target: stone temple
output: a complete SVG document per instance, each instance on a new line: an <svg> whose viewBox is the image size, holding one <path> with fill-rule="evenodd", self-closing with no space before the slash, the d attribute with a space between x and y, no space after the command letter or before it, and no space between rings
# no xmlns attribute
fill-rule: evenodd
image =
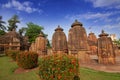
<svg viewBox="0 0 120 80"><path fill-rule="evenodd" d="M88 36L88 43L90 47L91 54L97 54L97 39L96 35L92 32L90 32Z"/></svg>
<svg viewBox="0 0 120 80"><path fill-rule="evenodd" d="M53 53L68 53L67 41L65 33L64 33L62 28L59 26L55 29L55 31L52 37L52 49Z"/></svg>
<svg viewBox="0 0 120 80"><path fill-rule="evenodd" d="M98 62L104 64L115 64L115 54L112 41L110 37L107 36L109 35L102 30L102 33L98 36L101 38L98 38Z"/></svg>
<svg viewBox="0 0 120 80"><path fill-rule="evenodd" d="M40 55L46 55L47 53L47 48L46 44L47 46L47 41L43 34L41 32L37 38L36 38L35 42L32 43L31 46L29 50L37 53Z"/></svg>
<svg viewBox="0 0 120 80"><path fill-rule="evenodd" d="M5 48L3 49L5 50L20 50L21 43L20 45L21 36L14 30L12 31L10 31L4 35L0 37L0 46Z"/></svg>
<svg viewBox="0 0 120 80"><path fill-rule="evenodd" d="M70 31L69 29L68 40L68 46L69 54L74 55L76 55L76 57L79 57L80 63L90 63L91 62L89 54L90 50L89 52L89 47L87 37L86 31L81 22L78 22L76 19L75 21L71 26Z"/></svg>
<svg viewBox="0 0 120 80"><path fill-rule="evenodd" d="M74 53L78 53L80 51L84 51L89 50L89 48L87 40L87 36L85 28L84 28L82 23L77 21L76 19L75 21L71 26L70 31L69 29L68 39L68 43L69 53L74 54Z"/></svg>

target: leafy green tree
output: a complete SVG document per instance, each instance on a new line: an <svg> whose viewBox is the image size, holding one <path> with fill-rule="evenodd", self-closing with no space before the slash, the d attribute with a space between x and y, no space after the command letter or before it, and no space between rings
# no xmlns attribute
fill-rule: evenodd
<svg viewBox="0 0 120 80"><path fill-rule="evenodd" d="M120 39L116 40L114 42L119 48L120 46Z"/></svg>
<svg viewBox="0 0 120 80"><path fill-rule="evenodd" d="M47 40L47 47L48 49L51 48L51 45L49 40Z"/></svg>
<svg viewBox="0 0 120 80"><path fill-rule="evenodd" d="M5 31L4 30L0 30L0 36L5 34Z"/></svg>
<svg viewBox="0 0 120 80"><path fill-rule="evenodd" d="M21 27L23 28L19 29L19 33L22 37L23 33L25 33L27 29L26 27Z"/></svg>
<svg viewBox="0 0 120 80"><path fill-rule="evenodd" d="M5 24L4 20L3 22L2 20L2 16L0 16L0 30L6 30L6 27L2 24Z"/></svg>
<svg viewBox="0 0 120 80"><path fill-rule="evenodd" d="M16 30L16 28L19 27L15 24L20 23L19 18L17 15L15 15L10 19L8 20L9 26L8 27L8 31Z"/></svg>
<svg viewBox="0 0 120 80"><path fill-rule="evenodd" d="M41 33L43 33L44 34L42 30L45 29L43 27L38 25L31 22L27 23L27 25L28 27L25 34L25 36L28 36L29 40L30 43L34 42L37 36Z"/></svg>

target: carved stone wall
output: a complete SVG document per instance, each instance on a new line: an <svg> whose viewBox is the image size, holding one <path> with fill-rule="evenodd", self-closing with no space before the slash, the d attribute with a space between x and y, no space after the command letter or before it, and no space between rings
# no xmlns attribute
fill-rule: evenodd
<svg viewBox="0 0 120 80"><path fill-rule="evenodd" d="M108 37L108 34L104 33L103 29L102 32L99 36L101 38L98 38L98 59L99 63L106 64L115 64L115 51L114 50L112 41L110 37Z"/></svg>
<svg viewBox="0 0 120 80"><path fill-rule="evenodd" d="M12 31L10 31L4 35L0 36L0 46L5 48L3 49L5 50L20 50L21 43L20 45L21 40L20 42L21 36L14 30ZM6 46L5 47L5 45L6 45Z"/></svg>
<svg viewBox="0 0 120 80"><path fill-rule="evenodd" d="M35 41L37 52L37 53L42 54L47 54L47 45L46 47L47 42L46 37L45 39L44 35L40 34L39 37L37 37Z"/></svg>
<svg viewBox="0 0 120 80"><path fill-rule="evenodd" d="M69 29L68 39L68 43L69 53L78 53L80 51L84 51L89 50L88 42L87 39L87 35L85 29L82 25L82 23L81 23L76 20L75 21L71 26L70 31Z"/></svg>
<svg viewBox="0 0 120 80"><path fill-rule="evenodd" d="M47 41L43 34L40 34L36 39L34 43L32 43L29 49L29 51L32 51L38 53L40 55L46 55L47 53L47 45L46 47Z"/></svg>
<svg viewBox="0 0 120 80"><path fill-rule="evenodd" d="M95 34L91 32L90 34L89 32L88 39L88 43L90 47L91 54L94 54L92 55L97 54L97 38Z"/></svg>
<svg viewBox="0 0 120 80"><path fill-rule="evenodd" d="M36 47L35 42L33 42L30 47L29 50L29 51L34 52L36 52Z"/></svg>
<svg viewBox="0 0 120 80"><path fill-rule="evenodd" d="M59 28L56 28L54 33L52 37L52 47L53 53L68 53L67 41L65 33L64 33L62 28L59 26L57 27Z"/></svg>

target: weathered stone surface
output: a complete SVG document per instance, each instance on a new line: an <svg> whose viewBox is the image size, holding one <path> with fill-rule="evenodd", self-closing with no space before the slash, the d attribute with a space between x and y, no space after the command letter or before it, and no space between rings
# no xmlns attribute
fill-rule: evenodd
<svg viewBox="0 0 120 80"><path fill-rule="evenodd" d="M97 43L97 39L96 35L92 32L90 32L88 38L88 40L93 41L95 43ZM93 43L93 45L94 45L94 44Z"/></svg>
<svg viewBox="0 0 120 80"><path fill-rule="evenodd" d="M88 39L88 43L90 47L91 54L97 54L97 39L95 34L91 32L90 34L89 32Z"/></svg>
<svg viewBox="0 0 120 80"><path fill-rule="evenodd" d="M70 28L68 38L68 43L69 53L75 54L73 53L79 53L77 52L84 50L82 51L89 50L89 48L87 40L87 35L85 29L82 25L82 23L81 23L76 20L75 21L71 26L71 30Z"/></svg>
<svg viewBox="0 0 120 80"><path fill-rule="evenodd" d="M47 41L43 34L39 33L41 34L36 38L35 42L32 43L30 48L29 51L32 51L38 53L40 55L46 55L47 53L47 46L46 48Z"/></svg>
<svg viewBox="0 0 120 80"><path fill-rule="evenodd" d="M65 33L64 33L62 28L59 26L57 27L59 28L56 28L54 33L52 37L52 47L53 53L68 53L67 41Z"/></svg>
<svg viewBox="0 0 120 80"><path fill-rule="evenodd" d="M86 64L90 64L91 62L91 61L90 57L89 52L85 51L79 51L78 56L78 58L81 64L83 63Z"/></svg>
<svg viewBox="0 0 120 80"><path fill-rule="evenodd" d="M29 51L34 52L36 52L36 49L35 42L33 42L30 47L29 50Z"/></svg>
<svg viewBox="0 0 120 80"><path fill-rule="evenodd" d="M12 50L20 50L20 45L21 47L20 42L21 36L14 30L12 31L10 31L4 35L0 37L0 45L2 48L3 46L5 50L9 50L7 49Z"/></svg>
<svg viewBox="0 0 120 80"><path fill-rule="evenodd" d="M110 37L108 37L108 34L104 33L103 29L102 32L99 36L101 38L98 38L98 59L99 63L108 64L115 64L115 51L114 50L112 41Z"/></svg>
<svg viewBox="0 0 120 80"><path fill-rule="evenodd" d="M47 48L46 44L47 46L47 41L43 34L40 34L39 37L37 37L35 41L37 53L42 54L47 54Z"/></svg>

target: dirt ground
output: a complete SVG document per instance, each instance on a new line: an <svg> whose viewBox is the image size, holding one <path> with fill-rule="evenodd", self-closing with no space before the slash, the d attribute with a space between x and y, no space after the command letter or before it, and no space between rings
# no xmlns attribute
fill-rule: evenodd
<svg viewBox="0 0 120 80"><path fill-rule="evenodd" d="M83 64L85 63L80 64L81 67L84 67L96 70L100 71L109 72L116 73L120 73L120 56L116 56L116 64L112 65L113 64L106 65L102 64L98 64L97 59L98 61L97 55L91 55L90 57L92 60L92 62L88 64Z"/></svg>

